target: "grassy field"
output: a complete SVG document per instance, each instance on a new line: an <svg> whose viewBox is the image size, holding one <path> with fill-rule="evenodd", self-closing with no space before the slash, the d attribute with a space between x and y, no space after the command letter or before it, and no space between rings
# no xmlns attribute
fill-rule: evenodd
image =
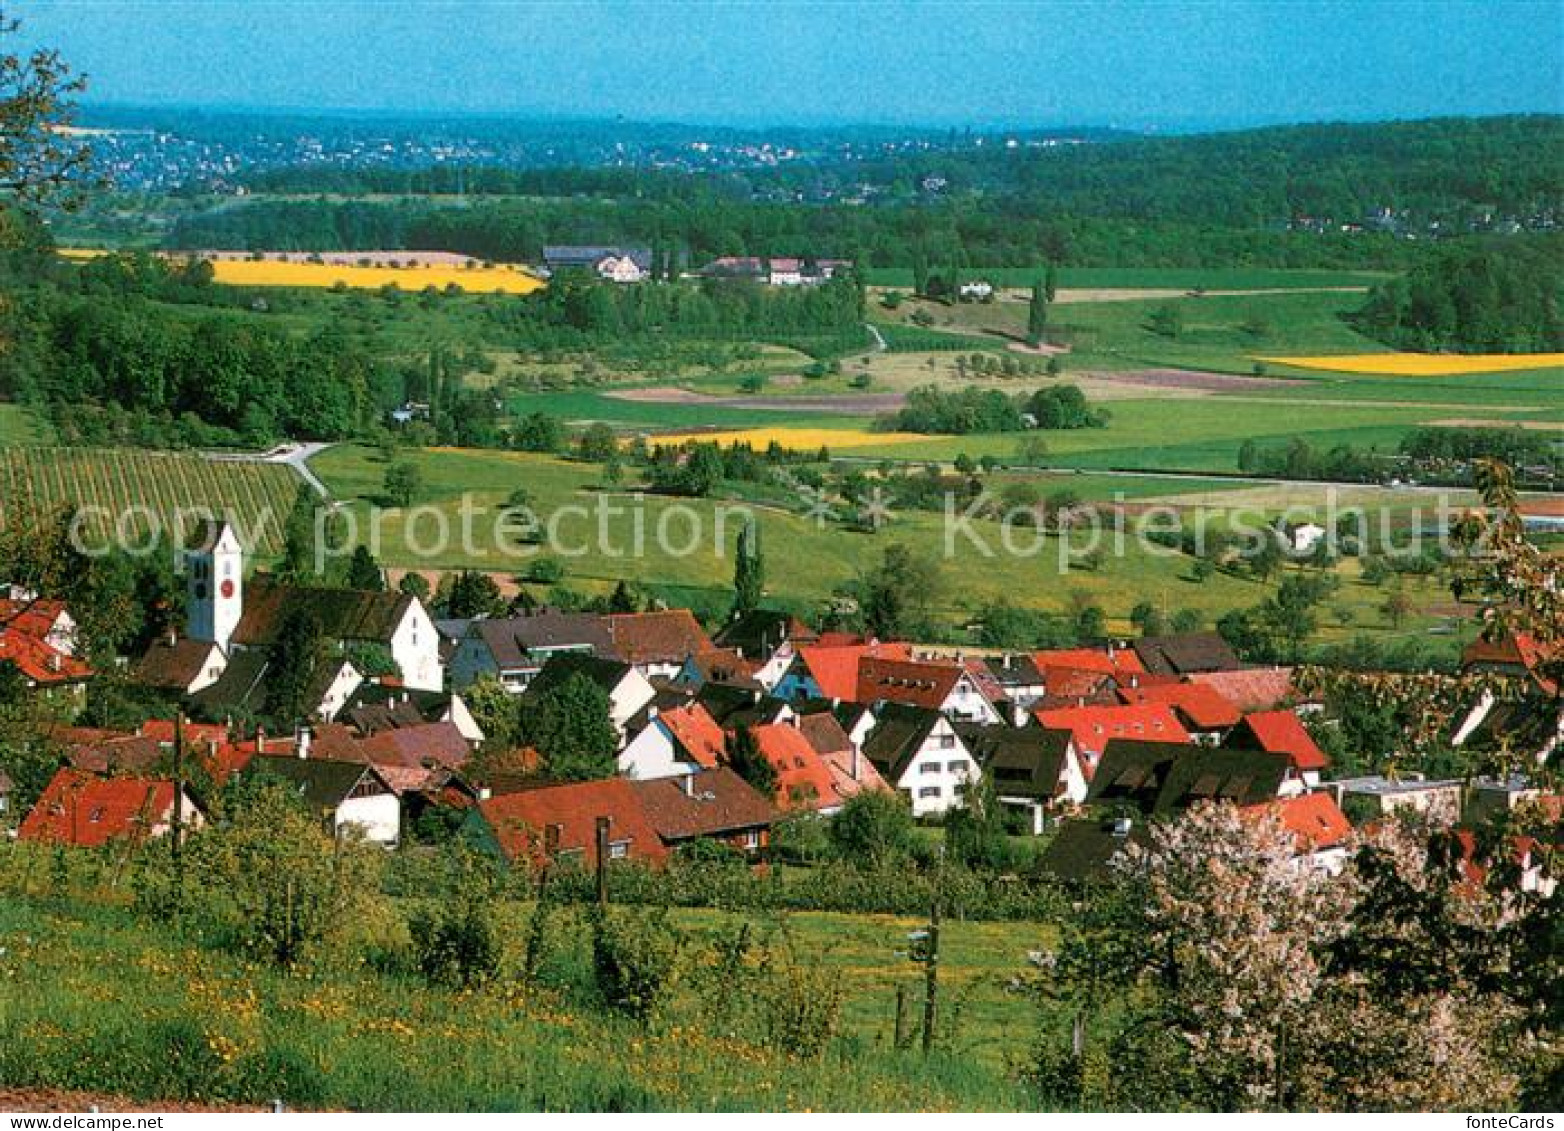
<svg viewBox="0 0 1564 1131"><path fill-rule="evenodd" d="M1003 987L1043 938L1040 926L949 923L942 937L942 983L955 1026L946 1049L929 1058L891 1047L894 988L905 984L915 1015L917 969L895 954L914 922L876 916L794 914L784 924L798 956L840 973L845 996L842 1035L819 1061L790 1058L765 1048L755 1030L728 1031L706 1019L701 1003L732 988L711 984L710 939L738 917L717 912L674 912L674 924L688 934L678 992L656 1021L644 1028L604 1013L590 998L586 925L570 910L554 921L541 987L526 987L508 978L484 990L459 994L429 988L417 979L355 964L284 973L200 947L110 906L8 899L0 908L0 1079L9 1087L78 1089L148 1100L179 1099L264 1105L278 1096L290 1107L347 1110L1017 1110L1029 1101L1005 1068L1037 1039L1039 1014ZM525 908L516 908L506 932L507 969L513 969L525 929ZM755 919L758 937L783 927L779 920Z"/></svg>
<svg viewBox="0 0 1564 1131"><path fill-rule="evenodd" d="M48 442L52 437L52 430L47 423L32 412L17 405L0 403L0 448L42 443Z"/></svg>
<svg viewBox="0 0 1564 1131"><path fill-rule="evenodd" d="M1058 286L1072 288L1113 288L1244 289L1301 288L1351 286L1370 286L1386 277L1383 273L1361 271L1305 270L1255 268L1100 268L1064 267L1057 271ZM1046 265L965 269L965 278L984 279L1001 286L1029 286L1046 272ZM868 271L868 283L879 286L910 288L914 282L911 268L875 268Z"/></svg>
<svg viewBox="0 0 1564 1131"><path fill-rule="evenodd" d="M106 537L118 524L122 538L139 545L152 529L171 530L177 513L204 510L232 516L252 539L257 552L267 556L281 550L281 526L291 508L300 480L290 468L280 465L210 461L198 455L127 449L111 450L31 446L0 449L0 500L31 500L47 505L65 504L94 510L85 514L84 531L92 538Z"/></svg>
<svg viewBox="0 0 1564 1131"><path fill-rule="evenodd" d="M377 556L391 567L434 569L475 568L507 577L523 572L535 557L555 556L565 568L567 584L580 591L604 593L620 579L646 584L673 600L719 609L731 598L732 549L743 520L743 503L644 495L624 489L599 497L599 469L592 465L527 454L460 450L427 450L406 456L421 470L424 487L416 502L433 509L409 530L409 511L380 510ZM940 582L931 610L947 623L960 624L985 603L1003 599L1040 610L1063 613L1082 600L1104 607L1114 631L1130 632L1129 612L1143 598L1167 610L1196 609L1208 623L1233 608L1251 606L1269 595L1274 586L1221 572L1200 583L1191 576L1189 558L1147 551L1128 537L1120 555L1106 533L1101 563L1092 570L1078 560L1090 536L1079 533L1067 546L1053 535L1034 544L1025 534L1006 547L997 522L975 520L976 544L959 535L948 541L943 516L926 512L898 512L879 531L863 532L777 508L753 506L770 561L768 595L773 601L809 610L877 564L884 547L898 541L937 563ZM381 498L385 459L374 449L342 445L316 457L311 465L345 504L362 538L370 538L372 508ZM516 488L526 488L543 520L559 511L558 538L569 553L526 547L520 555L493 532L498 508ZM1037 479L1041 490L1071 489L1093 498L1123 482L1126 500L1214 489L1211 482L1045 474ZM1326 623L1321 639L1341 638L1359 631L1389 632L1379 609L1385 593L1349 576L1333 601L1351 612L1350 626ZM1435 581L1411 582L1408 592L1420 607L1448 603L1448 593ZM1233 507L1246 505L1239 482L1210 519L1214 527L1229 524ZM474 508L490 508L468 524L475 533L465 547L458 543L464 495ZM1414 637L1440 622L1433 615L1412 617L1399 632ZM432 545L442 523L453 535L442 552L414 553L413 545ZM1297 500L1271 499L1253 509L1255 520ZM658 530L667 530L671 550L659 547ZM725 508L720 545L716 537L719 509ZM574 514L560 511L567 506L587 508Z"/></svg>

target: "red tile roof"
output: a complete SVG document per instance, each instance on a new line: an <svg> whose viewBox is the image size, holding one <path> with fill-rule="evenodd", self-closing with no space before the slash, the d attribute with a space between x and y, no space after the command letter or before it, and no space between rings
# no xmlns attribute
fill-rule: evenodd
<svg viewBox="0 0 1564 1131"><path fill-rule="evenodd" d="M0 662L7 661L14 663L23 676L37 686L52 686L84 681L92 675L91 669L83 662L59 651L42 640L23 631L7 627L0 627Z"/></svg>
<svg viewBox="0 0 1564 1131"><path fill-rule="evenodd" d="M1533 676L1544 690L1554 694L1558 689L1556 681L1538 676L1536 672L1537 667L1552 660L1559 647L1544 644L1528 633L1508 633L1498 640L1476 639L1464 649L1462 657L1463 668L1478 667L1503 667L1520 668Z"/></svg>
<svg viewBox="0 0 1564 1131"><path fill-rule="evenodd" d="M63 618L69 615L64 601L43 598L27 601L0 598L0 627L16 630L41 641L45 640Z"/></svg>
<svg viewBox="0 0 1564 1131"><path fill-rule="evenodd" d="M1138 655L1130 648L1117 648L1110 651L1104 649L1080 648L1046 650L1033 653L1033 661L1039 667L1062 667L1097 672L1111 675L1135 673L1143 673L1145 669Z"/></svg>
<svg viewBox="0 0 1564 1131"><path fill-rule="evenodd" d="M900 660L911 660L910 647L904 643L859 643L846 645L826 644L799 646L797 655L825 698L853 701L858 693L860 661L867 657Z"/></svg>
<svg viewBox="0 0 1564 1131"><path fill-rule="evenodd" d="M860 661L858 680L854 700L860 703L893 702L935 710L941 708L964 673L960 664L891 659L865 655Z"/></svg>
<svg viewBox="0 0 1564 1131"><path fill-rule="evenodd" d="M1289 798L1246 807L1240 811L1245 815L1255 817L1276 813L1286 830L1294 834L1299 852L1310 852L1341 845L1349 839L1353 831L1351 824L1329 792L1312 792Z"/></svg>
<svg viewBox="0 0 1564 1131"><path fill-rule="evenodd" d="M836 794L831 773L801 730L789 724L769 724L749 728L761 753L777 772L777 804L784 809L816 809L835 806L840 800Z"/></svg>
<svg viewBox="0 0 1564 1131"><path fill-rule="evenodd" d="M83 770L61 769L52 779L18 830L19 839L72 845L78 847L100 847L115 840L143 840L171 818L175 789L172 781L134 777L104 777Z"/></svg>
<svg viewBox="0 0 1564 1131"><path fill-rule="evenodd" d="M1117 685L1114 676L1096 670L1061 666L1041 667L1044 684L1044 700L1051 706L1109 705L1116 702L1115 689Z"/></svg>
<svg viewBox="0 0 1564 1131"><path fill-rule="evenodd" d="M781 812L732 770L720 768L674 779L666 778L632 782L632 786L646 811L648 819L666 844L702 837L728 835L741 831L768 828L782 818Z"/></svg>
<svg viewBox="0 0 1564 1131"><path fill-rule="evenodd" d="M1227 728L1237 724L1242 716L1238 708L1214 689L1201 684L1189 683L1154 683L1147 686L1119 687L1119 696L1126 704L1161 703L1173 708L1180 718L1189 724L1190 729L1203 731Z"/></svg>
<svg viewBox="0 0 1564 1131"><path fill-rule="evenodd" d="M1244 717L1238 728L1241 733L1231 745L1240 745L1249 737L1262 749L1270 753L1286 755L1291 765L1298 770L1321 770L1329 766L1330 760L1314 741L1296 714L1290 711L1280 710L1254 713Z"/></svg>
<svg viewBox="0 0 1564 1131"><path fill-rule="evenodd" d="M609 844L628 841L627 858L654 863L664 862L668 853L631 782L620 777L594 781L542 786L480 800L477 806L507 858L513 861L525 858L540 863L544 860L550 825L557 827L557 853L579 857L588 869L596 866L596 819L603 816L610 818Z"/></svg>
<svg viewBox="0 0 1564 1131"><path fill-rule="evenodd" d="M725 736L723 730L701 704L694 702L686 706L670 708L661 712L657 717L686 754L704 769L714 769L720 764L725 747Z"/></svg>
<svg viewBox="0 0 1564 1131"><path fill-rule="evenodd" d="M1033 714L1043 727L1070 732L1089 775L1108 742L1114 739L1126 739L1167 743L1191 743L1190 736L1169 707L1161 704L1094 706L1036 710Z"/></svg>
<svg viewBox="0 0 1564 1131"><path fill-rule="evenodd" d="M1188 677L1191 683L1212 687L1245 713L1276 709L1292 699L1296 693L1292 679L1292 668L1281 667L1192 673Z"/></svg>

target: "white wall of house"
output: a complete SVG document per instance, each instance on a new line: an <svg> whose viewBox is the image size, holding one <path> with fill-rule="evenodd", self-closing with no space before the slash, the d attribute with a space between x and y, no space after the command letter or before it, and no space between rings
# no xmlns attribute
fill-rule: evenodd
<svg viewBox="0 0 1564 1131"><path fill-rule="evenodd" d="M193 694L216 683L226 669L228 662L228 658L224 651L215 644L212 644L206 654L196 675L185 689L185 694Z"/></svg>
<svg viewBox="0 0 1564 1131"><path fill-rule="evenodd" d="M753 677L766 691L772 691L786 674L796 655L793 644L785 641L761 667L756 670Z"/></svg>
<svg viewBox="0 0 1564 1131"><path fill-rule="evenodd" d="M985 697L969 674L963 673L941 706L941 712L958 721L992 725L998 725L1004 721L991 702Z"/></svg>
<svg viewBox="0 0 1564 1131"><path fill-rule="evenodd" d="M439 636L431 618L420 600L414 598L402 619L393 632L388 646L400 670L405 686L417 690L443 690L444 672L439 655Z"/></svg>
<svg viewBox="0 0 1564 1131"><path fill-rule="evenodd" d="M943 718L929 731L917 753L908 764L897 786L910 796L914 816L938 815L962 805L962 787L979 776L979 767L949 721Z"/></svg>
<svg viewBox="0 0 1564 1131"><path fill-rule="evenodd" d="M655 718L624 746L618 757L618 772L637 781L690 775L697 771L697 766L680 758L678 746L662 720Z"/></svg>
<svg viewBox="0 0 1564 1131"><path fill-rule="evenodd" d="M354 827L368 840L383 844L395 844L400 836L400 802L394 793L387 793L349 798L339 805L334 816L334 828L340 832Z"/></svg>
<svg viewBox="0 0 1564 1131"><path fill-rule="evenodd" d="M364 677L350 661L342 661L334 678L328 686L316 708L315 714L323 721L333 721L348 700L364 682Z"/></svg>
<svg viewBox="0 0 1564 1131"><path fill-rule="evenodd" d="M452 723L467 741L478 744L485 740L486 735L461 696L453 694L450 698L448 706L443 719Z"/></svg>
<svg viewBox="0 0 1564 1131"><path fill-rule="evenodd" d="M611 717L623 743L629 721L643 709L657 694L648 677L635 668L631 668L609 694Z"/></svg>

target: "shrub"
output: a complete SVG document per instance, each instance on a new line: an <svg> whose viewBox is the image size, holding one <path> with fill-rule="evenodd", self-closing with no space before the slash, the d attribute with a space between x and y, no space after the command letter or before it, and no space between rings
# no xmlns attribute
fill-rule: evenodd
<svg viewBox="0 0 1564 1131"><path fill-rule="evenodd" d="M684 943L683 935L669 924L666 909L661 909L648 913L599 908L593 919L593 967L598 992L607 1007L646 1025L674 988L676 978L676 968Z"/></svg>

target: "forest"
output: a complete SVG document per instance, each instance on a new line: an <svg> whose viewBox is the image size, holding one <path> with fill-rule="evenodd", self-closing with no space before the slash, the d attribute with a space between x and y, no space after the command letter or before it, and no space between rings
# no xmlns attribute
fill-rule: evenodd
<svg viewBox="0 0 1564 1131"><path fill-rule="evenodd" d="M1054 260L1077 266L1407 267L1423 260L1427 245L1406 235L1450 237L1490 230L1502 220L1526 232L1554 224L1564 204L1564 118L1533 117L1288 127L1189 137L1118 140L1041 148L942 149L880 161L710 174L618 169L507 171L475 168L461 174L470 198L455 203L417 194L447 188L456 171L363 174L327 168L275 171L257 179L256 189L289 192L290 199L256 198L177 216L164 242L172 248L226 247L302 250L390 248L445 249L488 260L536 261L546 243L658 243L677 249L686 266L720 255L841 255L870 267L907 266L920 255L933 262L988 268ZM343 199L323 194L376 189L413 193L398 199Z"/></svg>

